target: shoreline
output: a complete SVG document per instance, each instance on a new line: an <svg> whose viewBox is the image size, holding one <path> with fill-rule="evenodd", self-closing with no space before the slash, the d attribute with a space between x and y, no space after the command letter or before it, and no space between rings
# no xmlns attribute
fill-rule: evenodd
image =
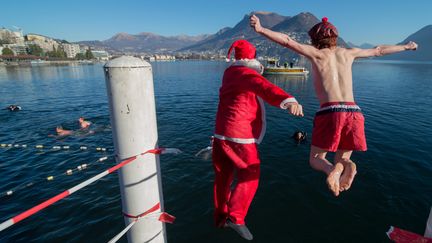
<svg viewBox="0 0 432 243"><path fill-rule="evenodd" d="M0 62L0 67L29 67L50 66L58 66L77 65L93 65L99 63L104 63L104 61L82 60L54 60L42 61L38 60L40 61L6 61Z"/></svg>

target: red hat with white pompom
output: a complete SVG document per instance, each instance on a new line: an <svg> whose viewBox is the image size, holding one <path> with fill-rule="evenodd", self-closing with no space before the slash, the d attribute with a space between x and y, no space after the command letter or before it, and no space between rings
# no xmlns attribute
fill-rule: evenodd
<svg viewBox="0 0 432 243"><path fill-rule="evenodd" d="M234 42L229 49L227 56L227 60L231 59L230 58L230 55L233 49L234 49L235 53L235 58L236 60L247 59L254 59L256 55L256 49L251 43L246 40L238 40Z"/></svg>
<svg viewBox="0 0 432 243"><path fill-rule="evenodd" d="M335 26L329 22L327 17L323 17L321 22L317 24L310 29L308 33L311 38L317 40L328 38L332 38L338 37L338 32Z"/></svg>

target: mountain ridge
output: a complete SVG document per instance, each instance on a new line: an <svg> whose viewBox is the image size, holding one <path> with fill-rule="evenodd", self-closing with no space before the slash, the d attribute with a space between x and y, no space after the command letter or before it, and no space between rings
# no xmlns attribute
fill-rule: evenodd
<svg viewBox="0 0 432 243"><path fill-rule="evenodd" d="M287 33L290 37L301 43L310 44L310 39L307 33L310 28L321 20L309 12L303 12L293 16L284 16L273 12L255 11L245 15L237 24L232 27L224 27L213 34L208 34L193 36L184 35L168 36L164 36L148 32L143 32L136 34L130 34L123 32L119 32L109 39L101 41L82 41L78 43L96 47L101 47L113 52L130 53L148 53L152 54L163 53L217 53L221 55L225 55L232 42L238 39L246 39L253 43L257 48L257 54L261 56L274 56L290 58L295 58L299 55L290 50L270 41L264 37L256 33L249 25L249 18L253 13L260 18L261 24L265 27L275 31ZM419 50L416 52L404 52L379 58L384 59L411 60L432 61L432 46L428 43L432 43L432 25L429 25L412 34L400 43L405 43L411 40L416 41L419 45ZM373 45L366 43L359 46L345 42L341 36L338 40L338 45L348 47L373 48Z"/></svg>

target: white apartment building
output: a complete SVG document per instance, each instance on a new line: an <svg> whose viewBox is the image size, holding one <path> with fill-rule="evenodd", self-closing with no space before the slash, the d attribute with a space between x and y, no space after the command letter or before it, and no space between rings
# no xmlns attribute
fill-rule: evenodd
<svg viewBox="0 0 432 243"><path fill-rule="evenodd" d="M109 53L104 50L91 50L92 53L94 57L98 60L105 61L109 60L110 56Z"/></svg>
<svg viewBox="0 0 432 243"><path fill-rule="evenodd" d="M69 58L75 58L77 54L81 52L80 47L78 44L71 44L63 43L62 45L68 59Z"/></svg>

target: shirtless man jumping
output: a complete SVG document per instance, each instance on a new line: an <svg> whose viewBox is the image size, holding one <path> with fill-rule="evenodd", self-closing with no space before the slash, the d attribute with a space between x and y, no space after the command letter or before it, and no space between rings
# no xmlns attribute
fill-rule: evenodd
<svg viewBox="0 0 432 243"><path fill-rule="evenodd" d="M348 49L337 46L338 31L335 26L330 23L327 18L323 18L321 22L312 27L309 32L313 45L302 44L297 42L284 33L275 32L261 26L259 18L252 14L250 18L250 24L256 32L279 44L307 57L312 65L315 91L320 103L320 108L315 115L309 162L312 168L326 173L328 187L336 197L341 192L350 188L356 173L356 165L350 158L353 151L367 151L364 129L364 118L359 107L354 102L352 83L352 65L355 59L376 56L380 56L408 50L417 50L417 44L413 42L402 45L383 45L370 49L364 49L354 48ZM336 152L333 164L326 159L327 152Z"/></svg>

